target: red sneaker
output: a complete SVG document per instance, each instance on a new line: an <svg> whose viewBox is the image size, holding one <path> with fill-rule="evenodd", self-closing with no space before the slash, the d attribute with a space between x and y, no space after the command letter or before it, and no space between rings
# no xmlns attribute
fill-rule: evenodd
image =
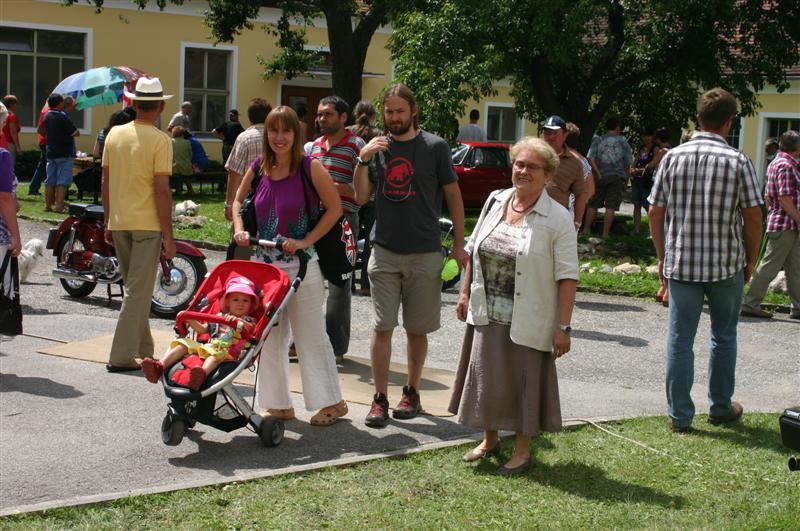
<svg viewBox="0 0 800 531"><path fill-rule="evenodd" d="M190 369L189 376L188 386L192 391L198 391L205 381L207 377L206 373L202 367L195 366Z"/></svg>
<svg viewBox="0 0 800 531"><path fill-rule="evenodd" d="M387 425L389 416L389 404L386 396L379 393L374 395L374 399L372 403L370 411L365 420L365 424L370 427L377 428L384 427Z"/></svg>
<svg viewBox="0 0 800 531"><path fill-rule="evenodd" d="M400 401L393 411L393 417L399 419L410 419L416 417L422 410L420 401L420 397L416 389L411 386L403 386L402 397Z"/></svg>
<svg viewBox="0 0 800 531"><path fill-rule="evenodd" d="M161 377L164 371L164 365L159 361L149 357L144 359L141 364L141 368L147 380L152 383L157 383Z"/></svg>

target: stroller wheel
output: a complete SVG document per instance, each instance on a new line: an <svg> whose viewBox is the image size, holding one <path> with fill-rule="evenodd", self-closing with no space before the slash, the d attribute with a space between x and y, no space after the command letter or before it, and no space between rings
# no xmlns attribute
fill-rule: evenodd
<svg viewBox="0 0 800 531"><path fill-rule="evenodd" d="M184 420L174 417L170 414L166 414L162 422L161 431L162 440L166 445L175 446L179 445L182 440L186 430L186 424Z"/></svg>
<svg viewBox="0 0 800 531"><path fill-rule="evenodd" d="M284 423L280 418L269 416L262 420L259 430L259 436L264 446L269 447L274 447L280 444L284 435Z"/></svg>

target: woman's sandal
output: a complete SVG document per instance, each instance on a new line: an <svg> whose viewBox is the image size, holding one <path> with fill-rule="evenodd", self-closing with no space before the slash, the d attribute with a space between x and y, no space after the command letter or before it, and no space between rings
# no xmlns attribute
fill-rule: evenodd
<svg viewBox="0 0 800 531"><path fill-rule="evenodd" d="M294 408L289 408L285 409L269 409L265 411L263 410L259 413L263 417L273 416L285 421L292 420L296 418Z"/></svg>
<svg viewBox="0 0 800 531"><path fill-rule="evenodd" d="M333 424L341 417L348 413L348 407L345 400L341 400L340 402L334 405L326 407L322 409L310 419L310 424L314 426L329 426Z"/></svg>

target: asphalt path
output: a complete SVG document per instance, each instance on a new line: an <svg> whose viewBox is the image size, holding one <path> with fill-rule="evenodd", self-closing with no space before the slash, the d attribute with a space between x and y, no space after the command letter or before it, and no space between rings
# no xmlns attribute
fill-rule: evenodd
<svg viewBox="0 0 800 531"><path fill-rule="evenodd" d="M227 434L198 425L178 447L167 447L160 441L160 424L168 403L160 389L135 374L108 374L101 364L37 354L39 347L113 333L120 304L117 298L109 303L102 288L83 300L70 299L50 273L55 259L45 254L22 287L25 335L0 341L0 514L111 499L123 496L234 481L351 462L456 444L477 436L476 430L458 425L452 419L423 416L411 421L392 421L385 430L369 429L362 423L368 407L352 403L346 419L329 428L313 428L306 422L313 412L304 411L301 395L293 395L299 420L287 423L286 439L278 448L263 449L257 436L244 429ZM627 298L579 293L575 313L572 351L558 362L563 419L606 419L665 414L663 354L668 310L655 302ZM772 320L741 319L736 398L750 411L777 412L800 401L800 322L781 316ZM427 366L455 370L465 326L455 319L456 291L443 294L443 329L431 335ZM351 354L368 358L371 311L370 299L354 296ZM695 345L697 356L693 395L699 413L706 411L706 382L709 323L704 313ZM49 225L22 221L23 239L46 238ZM405 343L401 333L396 333L393 361L405 362ZM207 251L209 269L224 258L220 252ZM171 330L171 321L152 318L151 327ZM252 390L242 388L249 399Z"/></svg>

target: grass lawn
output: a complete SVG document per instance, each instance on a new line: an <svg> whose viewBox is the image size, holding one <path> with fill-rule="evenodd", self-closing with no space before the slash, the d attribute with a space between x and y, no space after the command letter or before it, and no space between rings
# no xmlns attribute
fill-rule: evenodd
<svg viewBox="0 0 800 531"><path fill-rule="evenodd" d="M175 237L182 239L211 242L226 245L229 241L229 223L224 217L224 192L220 191L212 194L209 184L204 184L201 192L199 185L195 183L195 195L189 197L185 193L174 195L175 203L189 199L201 205L200 214L210 219L202 228L176 228ZM659 286L657 275L644 273L624 276L598 272L593 273L581 272L579 285L582 290L587 291L645 298L651 298L655 296ZM613 267L626 259L644 266L656 264L657 261L652 243L647 237L649 230L646 217L643 216L641 234L612 234L605 243L606 247L614 252L615 256L609 256L602 260L592 260L593 265L599 266L606 262ZM57 221L63 219L66 215L43 211L44 200L42 196L27 196L28 184L24 183L19 186L18 193L21 214L33 219L53 220ZM467 235L471 234L481 209L466 209L465 230ZM768 292L764 300L766 304L789 305L789 295ZM632 229L631 217L616 215L626 220L626 228ZM578 241L586 242L587 238L581 236ZM90 202L92 198L87 196L83 201ZM72 201L77 201L73 192ZM581 263L588 261L581 258ZM602 214L597 217L602 220Z"/></svg>
<svg viewBox="0 0 800 531"><path fill-rule="evenodd" d="M263 528L280 529L331 528L335 529L416 528L424 529L503 528L581 529L586 528L709 529L799 529L800 519L797 504L800 487L800 473L790 473L786 464L790 452L781 446L776 414L745 414L743 422L730 428L707 425L704 415L695 419L696 432L686 435L669 434L663 416L605 424L609 430L659 450L655 453L586 425L555 435L548 434L535 440L536 466L524 476L504 479L492 473L499 463L495 458L470 466L459 459L468 446L421 453L402 458L384 459L354 466L122 500L90 506L61 509L0 520L0 529L242 529ZM507 437L503 454L509 457L513 441Z"/></svg>

